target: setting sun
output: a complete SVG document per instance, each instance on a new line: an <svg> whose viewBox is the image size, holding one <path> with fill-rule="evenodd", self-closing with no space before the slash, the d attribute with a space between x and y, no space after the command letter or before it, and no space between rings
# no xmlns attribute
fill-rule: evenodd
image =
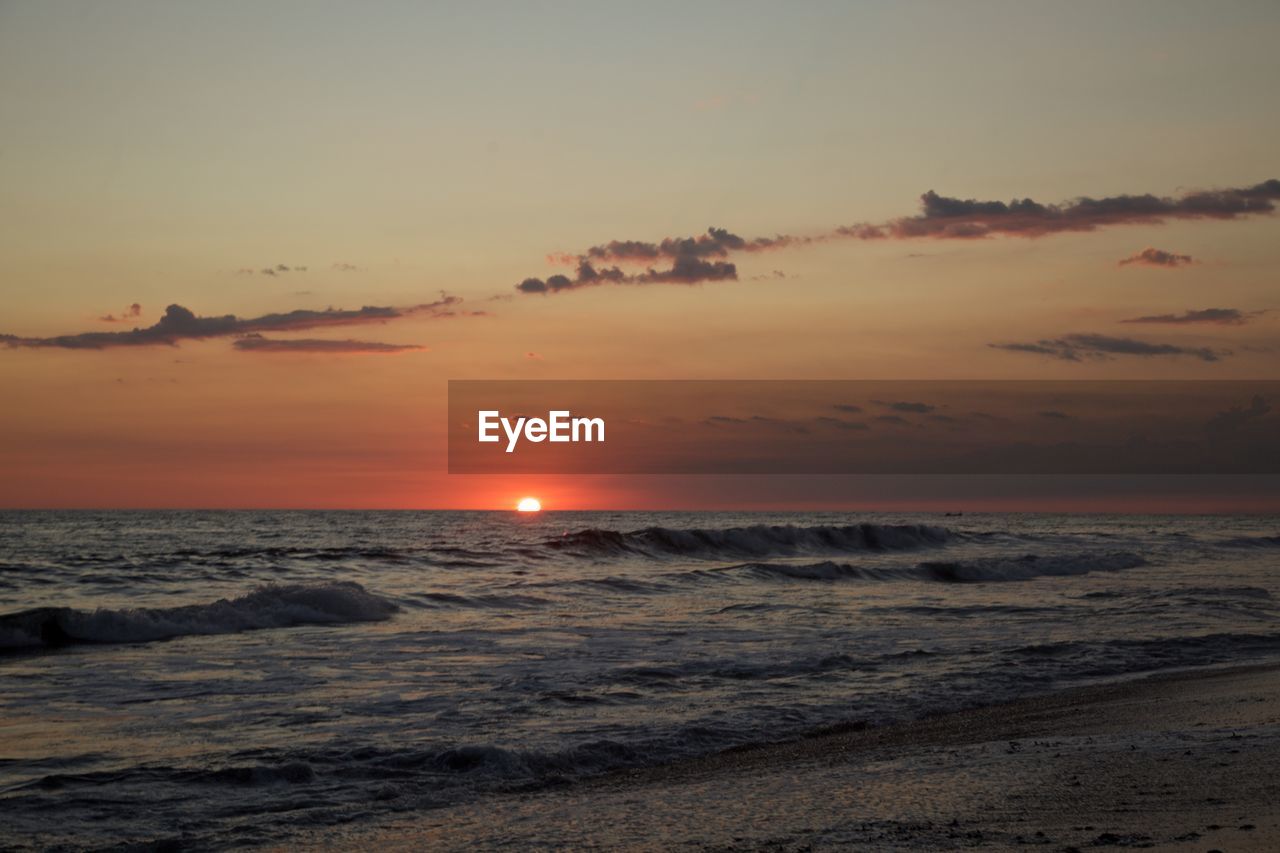
<svg viewBox="0 0 1280 853"><path fill-rule="evenodd" d="M518 502L516 509L520 512L537 512L541 510L541 504L539 500L533 497L525 497Z"/></svg>

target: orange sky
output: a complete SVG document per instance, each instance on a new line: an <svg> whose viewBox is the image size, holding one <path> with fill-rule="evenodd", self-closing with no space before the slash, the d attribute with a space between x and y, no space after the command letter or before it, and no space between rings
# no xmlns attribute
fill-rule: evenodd
<svg viewBox="0 0 1280 853"><path fill-rule="evenodd" d="M531 493L552 507L1023 505L1016 490L872 488L857 480L741 484L722 479L449 477L445 472L445 382L462 378L1274 378L1280 359L1275 281L1280 260L1274 144L1280 124L1274 105L1276 6L1244 3L1222 10L1156 3L1027 9L992 3L922 17L899 5L683 8L680 33L617 6L491 16L466 8L310 9L305 16L236 2L205 9L164 4L15 3L0 7L0 277L5 306L0 319L0 507L504 507ZM1222 485L1203 491L1036 493L1038 507L1262 508L1270 498ZM710 225L750 240L794 238L782 248L661 249L663 239L705 236ZM977 205L953 216L947 203L1031 198L1051 207L1023 237L1025 220ZM576 258L628 282L584 285L545 295L516 289L523 280L582 282ZM196 318L239 318L217 332L162 322L168 305L184 306ZM613 240L656 246L652 258L589 251ZM1074 201L1085 195L1130 212L1098 216ZM76 337L138 329L144 341ZM333 323L368 305L391 314ZM920 200L931 189L943 197L934 210Z"/></svg>

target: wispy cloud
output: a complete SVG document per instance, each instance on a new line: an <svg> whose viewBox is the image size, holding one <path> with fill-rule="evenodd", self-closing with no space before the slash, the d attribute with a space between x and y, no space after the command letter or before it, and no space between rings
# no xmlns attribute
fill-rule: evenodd
<svg viewBox="0 0 1280 853"><path fill-rule="evenodd" d="M1118 261L1118 266L1139 265L1172 268L1188 265L1195 263L1194 259L1190 255L1174 253L1150 247L1146 247L1142 251Z"/></svg>
<svg viewBox="0 0 1280 853"><path fill-rule="evenodd" d="M250 334L235 340L232 345L237 351L263 353L375 354L396 353L411 351L419 351L426 348L416 345L404 345L354 340L308 339L277 339L267 338L259 334Z"/></svg>
<svg viewBox="0 0 1280 853"><path fill-rule="evenodd" d="M142 312L142 306L137 302L133 303L117 317L115 314L108 314L98 317L100 321L109 323L128 322L129 320L139 318Z"/></svg>
<svg viewBox="0 0 1280 853"><path fill-rule="evenodd" d="M927 237L947 239L972 239L999 235L1037 237L1064 232L1092 231L1104 227L1129 224L1160 224L1170 220L1216 219L1223 220L1274 212L1280 196L1280 180L1272 179L1248 187L1193 191L1177 197L1162 197L1150 194L1109 196L1100 198L1082 197L1060 204L1043 204L1028 198L1003 202L945 197L930 190L921 197L923 213L878 225L860 224L840 230L844 235L862 239Z"/></svg>
<svg viewBox="0 0 1280 853"><path fill-rule="evenodd" d="M1136 324L1169 324L1176 325L1199 324L1230 325L1243 325L1251 319L1266 314L1266 310L1247 312L1232 308L1211 308L1199 310L1188 310L1180 314L1166 314L1145 316L1122 320L1123 323Z"/></svg>
<svg viewBox="0 0 1280 853"><path fill-rule="evenodd" d="M865 431L871 429L866 423L828 416L819 416L814 420L819 424L829 426L842 430L857 431Z"/></svg>
<svg viewBox="0 0 1280 853"><path fill-rule="evenodd" d="M273 267L264 267L259 271L262 275L275 276L292 272L308 272L308 267L299 265L291 266L284 264L278 264Z"/></svg>
<svg viewBox="0 0 1280 853"><path fill-rule="evenodd" d="M1135 339L1087 333L1066 335L1055 339L1043 339L1033 342L989 343L992 348L1008 351L1041 355L1065 361L1082 361L1088 359L1103 360L1122 355L1146 357L1159 356L1186 356L1209 362L1215 362L1228 355L1229 351L1198 347L1186 347L1173 344L1151 342Z"/></svg>
<svg viewBox="0 0 1280 853"><path fill-rule="evenodd" d="M329 327L382 323L406 316L419 315L444 318L463 315L456 307L463 301L459 297L444 294L434 302L401 308L368 306L350 310L337 309L315 310L302 309L250 318L240 318L233 315L199 316L186 307L176 304L168 306L163 317L152 326L117 332L87 332L49 337L22 337L14 335L0 335L0 339L10 347L98 350L121 347L176 345L181 341L246 335L253 333L299 331ZM464 312L470 316L484 312Z"/></svg>
<svg viewBox="0 0 1280 853"><path fill-rule="evenodd" d="M573 277L559 274L543 278L527 278L515 287L520 292L546 294L605 284L646 284L663 283L694 284L711 281L738 280L736 264L722 260L731 254L769 251L812 242L817 238L780 235L747 240L722 228L712 227L703 234L692 237L667 238L657 242L617 240L591 247L580 255L554 254L547 257L553 263L574 265L577 271ZM627 272L622 266L647 265L642 272ZM670 263L669 268L661 269L651 264ZM785 274L775 271L773 278L785 278Z"/></svg>
<svg viewBox="0 0 1280 853"><path fill-rule="evenodd" d="M1173 220L1226 220L1273 213L1280 199L1280 178L1244 187L1193 191L1174 197L1149 194L1083 197L1056 204L1044 204L1028 198L1007 201L979 200L943 196L931 190L920 197L921 213L877 223L865 222L833 228L827 232L806 236L779 234L768 237L745 238L716 226L697 236L666 238L655 242L627 239L598 244L578 254L558 253L547 256L550 262L575 267L575 274L527 278L515 286L519 292L544 295L608 284L692 283L737 280L737 267L726 259L733 255L774 251L836 240L937 239L969 240L1001 236L1036 238L1064 232L1084 232L1126 224L1158 225ZM1194 262L1189 256L1149 249L1121 262L1173 266ZM623 269L638 265L646 267L641 273Z"/></svg>
<svg viewBox="0 0 1280 853"><path fill-rule="evenodd" d="M872 400L873 403L887 408L894 411L906 413L929 413L935 411L936 407L930 404L921 402Z"/></svg>

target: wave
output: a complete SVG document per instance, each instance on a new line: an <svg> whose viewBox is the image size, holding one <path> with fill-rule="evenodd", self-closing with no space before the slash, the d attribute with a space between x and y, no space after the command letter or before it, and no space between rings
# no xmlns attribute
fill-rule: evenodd
<svg viewBox="0 0 1280 853"><path fill-rule="evenodd" d="M844 526L778 526L758 525L717 529L651 527L629 532L591 528L545 541L546 547L585 557L600 557L630 554L652 557L684 556L708 559L777 556L811 553L843 553L869 551L893 551L942 546L952 540L953 533L945 528L926 525L893 525L860 524Z"/></svg>
<svg viewBox="0 0 1280 853"><path fill-rule="evenodd" d="M409 597L426 607L443 608L488 609L523 609L540 607L549 604L548 599L524 595L475 595L469 596L446 593L420 593Z"/></svg>
<svg viewBox="0 0 1280 853"><path fill-rule="evenodd" d="M68 607L43 607L0 616L0 651L82 644L138 643L191 635L210 635L311 624L336 624L385 620L400 609L397 604L373 594L355 582L335 582L316 585L267 585L237 598L173 607L82 610Z"/></svg>
<svg viewBox="0 0 1280 853"><path fill-rule="evenodd" d="M1220 540L1214 543L1220 547L1233 548L1280 548L1280 535L1267 536L1245 536Z"/></svg>
<svg viewBox="0 0 1280 853"><path fill-rule="evenodd" d="M783 581L900 580L951 583L1001 582L1030 580L1039 577L1077 575L1097 571L1115 571L1143 566L1147 561L1140 555L1129 552L1106 552L1091 554L1048 555L1029 554L1018 557L982 558L964 561L925 561L912 566L864 566L828 561L810 564L752 563L689 574L696 577L731 577L735 575L747 575L757 579Z"/></svg>
<svg viewBox="0 0 1280 853"><path fill-rule="evenodd" d="M1008 654L1023 661L1022 666L1029 666L1028 660L1062 660L1061 675L1073 678L1097 677L1190 666L1201 666L1228 663L1273 656L1280 652L1280 634L1219 632L1207 634L1135 639L1125 638L1097 642L1070 640L1022 645L1009 650Z"/></svg>

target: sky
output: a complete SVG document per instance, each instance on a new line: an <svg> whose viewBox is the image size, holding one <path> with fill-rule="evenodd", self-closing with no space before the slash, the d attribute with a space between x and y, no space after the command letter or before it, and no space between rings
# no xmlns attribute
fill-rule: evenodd
<svg viewBox="0 0 1280 853"><path fill-rule="evenodd" d="M1273 379L1280 360L1276 276L1280 266L1280 165L1277 161L1280 6L1272 2L674 3L121 3L0 2L0 447L0 507L504 507L526 492L557 508L982 504L1082 508L1261 506L1234 490L1098 492L896 487L820 478L744 484L741 479L452 477L445 472L448 379Z"/></svg>

